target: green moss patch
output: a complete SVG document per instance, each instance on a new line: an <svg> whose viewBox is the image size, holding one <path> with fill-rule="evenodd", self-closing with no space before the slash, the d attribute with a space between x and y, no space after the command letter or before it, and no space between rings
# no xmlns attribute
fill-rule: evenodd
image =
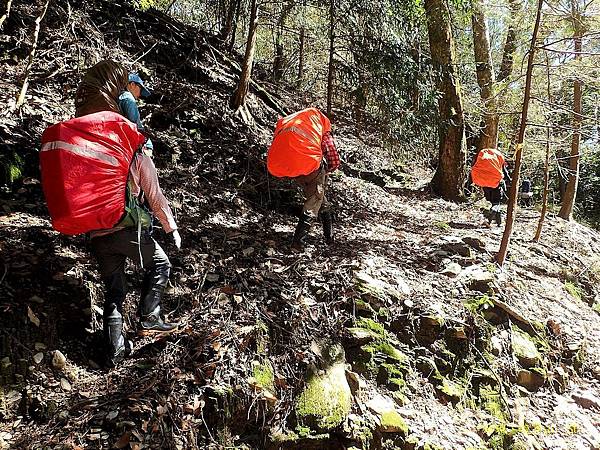
<svg viewBox="0 0 600 450"><path fill-rule="evenodd" d="M350 388L346 380L344 364L338 363L330 367L323 375L315 374L309 377L307 384L296 403L296 413L301 425L326 431L339 426L346 418L350 411L352 401Z"/></svg>

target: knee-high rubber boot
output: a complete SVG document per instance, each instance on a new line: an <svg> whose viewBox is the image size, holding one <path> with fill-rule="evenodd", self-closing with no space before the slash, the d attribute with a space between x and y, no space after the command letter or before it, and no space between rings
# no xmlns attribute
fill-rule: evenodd
<svg viewBox="0 0 600 450"><path fill-rule="evenodd" d="M323 228L323 232L324 240L327 245L332 244L334 240L332 231L333 217L331 211L325 211L320 214L320 216Z"/></svg>
<svg viewBox="0 0 600 450"><path fill-rule="evenodd" d="M180 324L164 322L160 314L160 302L165 288L168 281L168 273L147 273L144 279L144 284L142 290L144 295L141 301L140 306L141 328L143 332L150 332L167 333L176 330Z"/></svg>
<svg viewBox="0 0 600 450"><path fill-rule="evenodd" d="M311 227L312 218L308 213L303 213L300 218L294 233L292 244L292 249L298 251L302 251L305 244L306 238Z"/></svg>
<svg viewBox="0 0 600 450"><path fill-rule="evenodd" d="M123 334L123 321L122 316L116 304L110 303L104 307L103 323L104 339L106 347L106 365L109 367L114 367L130 354L132 349L132 345L130 341L125 338Z"/></svg>

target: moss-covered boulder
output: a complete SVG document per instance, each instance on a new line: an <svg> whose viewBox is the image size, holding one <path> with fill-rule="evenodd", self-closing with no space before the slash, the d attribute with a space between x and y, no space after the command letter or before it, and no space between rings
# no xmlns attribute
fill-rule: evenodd
<svg viewBox="0 0 600 450"><path fill-rule="evenodd" d="M538 366L542 361L541 355L536 346L529 336L522 332L515 330L512 337L512 341L513 351L516 357L524 368L529 368Z"/></svg>
<svg viewBox="0 0 600 450"><path fill-rule="evenodd" d="M333 361L328 361L326 367L309 375L304 389L297 400L295 409L299 424L320 431L330 431L343 423L350 412L352 401L352 396L345 372L345 361L343 349L336 345L325 350L328 355L337 355Z"/></svg>

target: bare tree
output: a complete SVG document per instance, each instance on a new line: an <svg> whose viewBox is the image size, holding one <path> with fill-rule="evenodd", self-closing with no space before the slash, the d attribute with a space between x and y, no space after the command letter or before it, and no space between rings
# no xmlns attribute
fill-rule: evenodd
<svg viewBox="0 0 600 450"><path fill-rule="evenodd" d="M576 196L579 178L580 146L582 118L582 82L580 76L576 75L573 84L573 132L571 144L571 150L569 158L569 178L563 198L561 207L558 216L566 220L571 220ZM573 24L574 35L573 36L575 54L574 58L576 62L581 58L582 46L582 36L584 32L584 27L582 19L582 11L579 9L578 0L571 0L571 20Z"/></svg>
<svg viewBox="0 0 600 450"><path fill-rule="evenodd" d="M485 148L497 148L499 116L497 112L495 92L495 79L489 41L488 31L485 16L480 0L473 0L472 5L473 10L472 14L473 44L476 66L477 81L480 89L480 94L484 109L483 112L481 131L477 140L477 152Z"/></svg>
<svg viewBox="0 0 600 450"><path fill-rule="evenodd" d="M246 97L249 87L253 63L256 44L256 33L258 22L258 5L257 0L251 0L250 9L250 18L248 34L244 59L242 67L239 83L232 97L231 104L232 108L238 109L245 105Z"/></svg>
<svg viewBox="0 0 600 450"><path fill-rule="evenodd" d="M466 147L464 129L464 118L459 79L455 72L455 64L456 58L448 8L445 0L425 0L425 6L431 55L433 64L438 74L437 87L441 94L438 100L439 113L441 122L439 126L439 161L437 169L432 181L432 187L436 193L449 200L458 201L464 199L464 192L463 188L466 176Z"/></svg>
<svg viewBox="0 0 600 450"><path fill-rule="evenodd" d="M500 266L504 264L513 230L517 200L523 145L527 121L529 105L531 94L531 87L537 38L540 26L542 8L544 0L538 0L536 17L530 45L526 75L525 88L519 129L516 141L515 156L515 166L513 171L507 211L507 219L499 251L497 255L497 261Z"/></svg>
<svg viewBox="0 0 600 450"><path fill-rule="evenodd" d="M497 82L502 82L511 75L513 67L514 55L517 46L516 33L516 29L515 25L517 16L520 6L519 0L509 0L510 12L510 18L504 46L501 64L496 78Z"/></svg>

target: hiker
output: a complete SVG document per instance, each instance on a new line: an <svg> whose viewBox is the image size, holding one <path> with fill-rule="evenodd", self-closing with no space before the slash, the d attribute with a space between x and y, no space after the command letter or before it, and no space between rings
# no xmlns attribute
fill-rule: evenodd
<svg viewBox="0 0 600 450"><path fill-rule="evenodd" d="M505 180L510 183L510 176L507 169L507 165L503 155L499 150L490 148L483 149L478 153L476 161L471 170L471 179L475 185L482 187L484 193L485 199L491 203L491 208L483 213L490 226L493 220L499 227L502 222L502 215L500 206L506 194L506 187Z"/></svg>
<svg viewBox="0 0 600 450"><path fill-rule="evenodd" d="M137 125L138 131L145 134L145 129L141 121L140 115L137 104L137 100L140 98L145 98L150 96L151 92L147 89L139 75L131 72L128 77L127 89L122 92L119 96L119 108L122 114L128 119ZM151 139L148 138L144 146L144 151L150 156L152 156L153 146Z"/></svg>
<svg viewBox="0 0 600 450"><path fill-rule="evenodd" d="M269 173L276 177L285 178L291 178L303 191L305 198L302 213L294 233L292 243L292 249L296 251L302 251L312 223L315 219L320 218L322 224L325 243L330 245L333 241L331 208L326 196L328 176L340 166L340 159L331 132L331 126L330 121L322 112L315 108L309 108L279 119L274 132L274 137L267 155L267 166Z"/></svg>
<svg viewBox="0 0 600 450"><path fill-rule="evenodd" d="M526 207L531 207L533 200L533 193L532 184L529 178L525 177L521 184L520 192L519 197L522 204Z"/></svg>
<svg viewBox="0 0 600 450"><path fill-rule="evenodd" d="M133 220L120 222L110 229L97 230L90 233L92 251L98 262L100 274L105 287L104 318L104 338L107 349L106 364L113 367L132 351L132 343L123 336L123 303L126 297L127 285L125 274L125 264L127 257L145 269L141 292L141 298L138 309L141 333L152 332L167 333L176 330L179 324L165 322L161 316L161 297L169 279L171 264L165 252L152 236L152 213L157 217L166 233L171 234L177 248L181 249L181 240L173 214L159 184L156 168L148 151L153 144L146 139L143 151L136 151L130 166L127 185L129 195L133 200ZM116 64L117 70L102 65L94 74L94 65L81 83L90 86L101 85L104 80L113 80L110 96L111 102L106 104L105 110L115 110L112 100L115 93L119 96L116 104L121 114L138 125L138 130L143 130L135 100L150 93L139 76L123 72L121 66L110 61L102 63ZM78 88L77 111L85 111L86 98L80 97ZM89 110L101 110L102 105L98 104ZM107 70L112 71L110 76L105 76Z"/></svg>

